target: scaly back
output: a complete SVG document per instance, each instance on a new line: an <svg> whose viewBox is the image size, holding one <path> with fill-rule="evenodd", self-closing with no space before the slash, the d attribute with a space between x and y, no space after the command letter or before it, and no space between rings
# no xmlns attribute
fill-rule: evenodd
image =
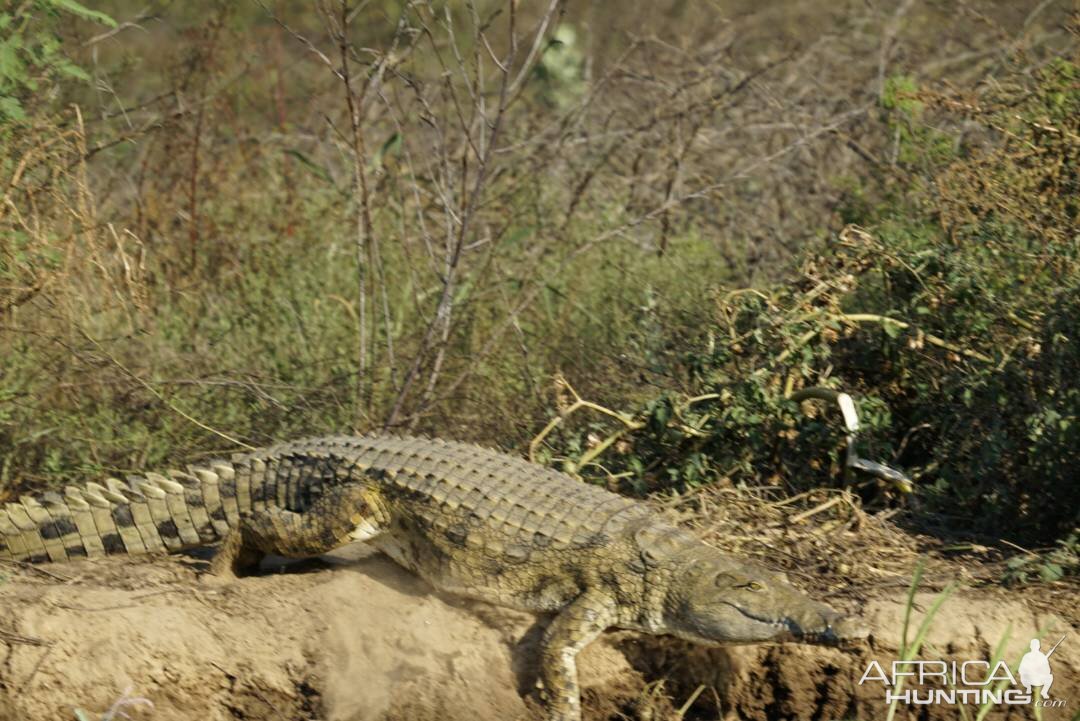
<svg viewBox="0 0 1080 721"><path fill-rule="evenodd" d="M422 515L443 507L467 512L487 523L504 524L509 533L543 532L561 545L609 520L637 515L645 510L633 502L560 473L499 452L468 444L425 438L370 435L330 437L301 440L161 474L147 473L27 496L0 509L0 558L31 562L62 561L73 558L183 550L217 542L238 525L241 515L273 507L302 512L329 486L351 481L372 482L390 501L410 500Z"/></svg>

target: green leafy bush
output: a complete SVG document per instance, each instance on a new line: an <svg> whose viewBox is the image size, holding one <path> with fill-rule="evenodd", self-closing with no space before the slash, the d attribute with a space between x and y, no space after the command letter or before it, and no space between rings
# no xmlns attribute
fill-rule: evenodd
<svg viewBox="0 0 1080 721"><path fill-rule="evenodd" d="M74 0L34 0L13 6L0 7L0 124L25 119L27 115L26 103L48 101L58 82L66 78L88 81L90 76L67 57L55 29L56 20L67 13L111 27L116 27L115 21L106 14L89 9Z"/></svg>
<svg viewBox="0 0 1080 721"><path fill-rule="evenodd" d="M771 288L717 292L715 322L679 362L689 382L625 412L627 427L615 429L620 442L604 444L613 427L606 423L566 432L571 468L621 481L638 489L683 488L704 482L780 483L797 490L842 477L840 423L805 415L787 399L802 386L825 385L849 391L860 398L867 455L905 466L917 480L918 497L953 529L981 530L1042 543L1063 536L1080 523L1080 388L1080 238L1077 214L1080 189L1076 160L1080 155L1080 89L1077 64L1059 59L1029 77L1020 72L976 101L917 89L910 80L890 84L884 104L892 125L905 128L884 203L864 203L850 215L868 229L852 225L807 258L793 282ZM960 126L963 120L967 141L942 129Z"/></svg>
<svg viewBox="0 0 1080 721"><path fill-rule="evenodd" d="M1009 585L1021 585L1035 581L1054 582L1066 576L1080 574L1080 534L1074 532L1063 538L1058 540L1054 548L1042 554L1028 553L1017 555L1007 562L1003 581Z"/></svg>

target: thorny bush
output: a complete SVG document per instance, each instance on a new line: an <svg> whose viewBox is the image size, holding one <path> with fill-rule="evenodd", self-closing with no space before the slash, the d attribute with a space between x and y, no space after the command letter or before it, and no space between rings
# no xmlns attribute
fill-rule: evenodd
<svg viewBox="0 0 1080 721"><path fill-rule="evenodd" d="M1006 81L962 94L891 83L898 94L882 103L890 125L904 129L898 162L877 204L853 198L846 213L853 224L807 257L796 280L769 288L717 291L714 321L683 357L669 361L676 383L646 402L619 412L614 424L607 417L566 423L558 447L571 471L641 491L719 482L779 484L792 491L843 481L841 423L810 408L800 410L789 399L793 391L812 385L831 386L857 395L864 423L863 454L905 467L916 480L915 502L925 508L922 524L1042 544L1067 535L1080 523L1080 386L1080 236L1078 232L1080 133L1080 73L1075 59L1057 59L1030 76L1016 69ZM875 481L859 489L868 500L885 500L894 493Z"/></svg>

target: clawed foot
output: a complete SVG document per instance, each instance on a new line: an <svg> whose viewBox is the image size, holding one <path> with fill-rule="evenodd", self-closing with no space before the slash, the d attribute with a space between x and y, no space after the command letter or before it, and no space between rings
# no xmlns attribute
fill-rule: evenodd
<svg viewBox="0 0 1080 721"><path fill-rule="evenodd" d="M264 556L262 552L244 546L240 532L234 530L222 541L210 563L207 573L207 577L229 581L248 574L257 569Z"/></svg>

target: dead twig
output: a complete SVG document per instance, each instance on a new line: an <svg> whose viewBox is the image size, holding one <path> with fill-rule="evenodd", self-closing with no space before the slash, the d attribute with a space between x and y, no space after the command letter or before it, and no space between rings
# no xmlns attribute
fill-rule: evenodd
<svg viewBox="0 0 1080 721"><path fill-rule="evenodd" d="M0 640L13 644L18 644L36 646L47 646L53 642L36 637L28 636L0 629Z"/></svg>
<svg viewBox="0 0 1080 721"><path fill-rule="evenodd" d="M26 678L20 685L15 694L19 695L28 688L39 671L41 667L55 646L51 643L46 643L44 651L35 664L31 671Z"/></svg>
<svg viewBox="0 0 1080 721"><path fill-rule="evenodd" d="M64 583L71 583L74 579L48 570L40 566L23 561L18 561L7 559L0 559L0 563L16 567Z"/></svg>

